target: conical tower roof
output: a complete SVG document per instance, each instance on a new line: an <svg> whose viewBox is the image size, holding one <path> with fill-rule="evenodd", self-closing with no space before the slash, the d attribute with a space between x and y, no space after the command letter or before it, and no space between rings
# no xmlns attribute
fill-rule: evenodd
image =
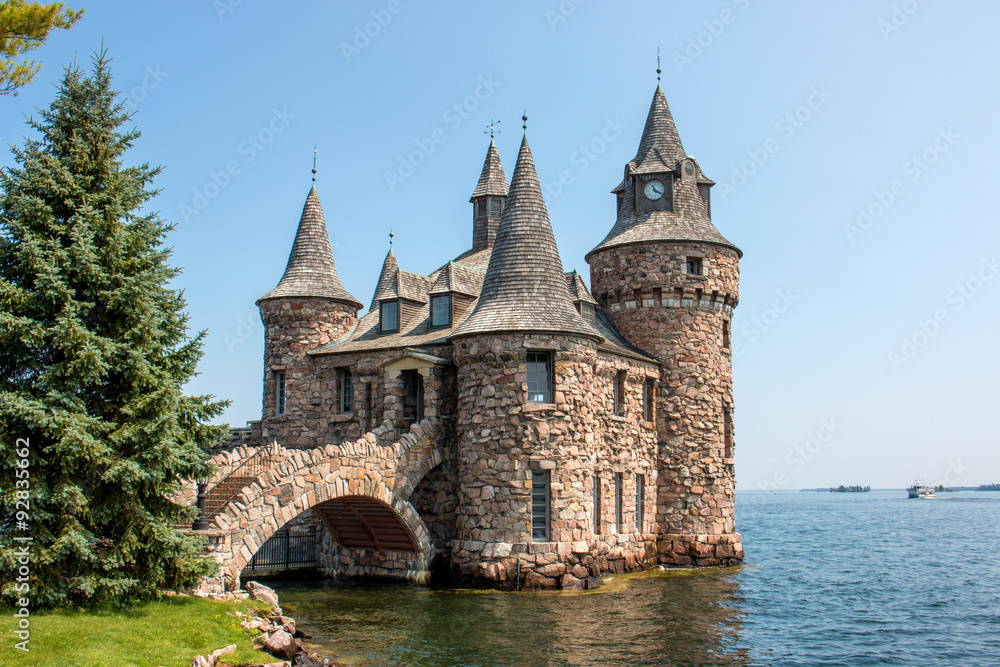
<svg viewBox="0 0 1000 667"><path fill-rule="evenodd" d="M674 169L678 161L686 155L663 91L662 87L658 84L649 110L637 153L633 160L634 166L632 173L660 172Z"/></svg>
<svg viewBox="0 0 1000 667"><path fill-rule="evenodd" d="M587 259L597 251L621 245L659 241L707 243L731 248L741 255L741 251L714 227L698 188L699 183L712 184L695 161L686 156L661 86L657 84L636 157L625 166L625 179L613 192L621 192L623 196L615 224L604 240L587 254ZM635 175L673 172L673 211L658 210L636 213Z"/></svg>
<svg viewBox="0 0 1000 667"><path fill-rule="evenodd" d="M503 331L524 331L575 334L603 340L599 333L580 317L572 302L526 136L522 142L509 190L507 202L502 214L480 297L473 312L456 330L452 337Z"/></svg>
<svg viewBox="0 0 1000 667"><path fill-rule="evenodd" d="M470 199L472 201L479 197L488 195L501 196L507 196L509 191L508 183L501 164L495 141L491 140L479 181Z"/></svg>
<svg viewBox="0 0 1000 667"><path fill-rule="evenodd" d="M380 297L394 287L398 266L392 247L391 246L384 260L380 276L373 295L370 310L374 310Z"/></svg>
<svg viewBox="0 0 1000 667"><path fill-rule="evenodd" d="M348 303L360 309L363 305L345 290L337 274L325 221L316 189L314 185L307 196L285 271L277 286L258 300L292 297L315 297L332 299Z"/></svg>

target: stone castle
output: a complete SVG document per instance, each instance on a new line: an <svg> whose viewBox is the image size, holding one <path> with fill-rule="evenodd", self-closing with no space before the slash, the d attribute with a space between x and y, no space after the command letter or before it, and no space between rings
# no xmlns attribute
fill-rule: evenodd
<svg viewBox="0 0 1000 667"><path fill-rule="evenodd" d="M606 236L587 254L591 288L577 272L564 273L526 136L522 142L509 186L493 140L472 197L472 248L426 275L401 269L390 246L366 314L338 277L316 188L308 193L284 275L276 287L257 301L265 328L263 414L250 441L220 457L220 487L245 458L268 451L267 470L214 518L220 560L232 578L276 528L309 517L325 528L322 563L330 573L398 575L424 581L434 569L456 582L510 588L579 588L598 584L601 573L665 566L736 565L744 555L734 521L733 400L729 320L738 301L738 250L711 223L710 180L684 150L661 87L657 86L638 148L614 191L618 214Z"/></svg>

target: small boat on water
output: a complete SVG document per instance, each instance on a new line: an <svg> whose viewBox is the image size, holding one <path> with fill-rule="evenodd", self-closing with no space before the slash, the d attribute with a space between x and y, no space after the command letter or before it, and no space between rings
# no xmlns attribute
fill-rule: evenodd
<svg viewBox="0 0 1000 667"><path fill-rule="evenodd" d="M937 498L934 491L934 488L929 486L923 485L916 481L912 486L907 489L909 499L910 498L929 499L933 499Z"/></svg>

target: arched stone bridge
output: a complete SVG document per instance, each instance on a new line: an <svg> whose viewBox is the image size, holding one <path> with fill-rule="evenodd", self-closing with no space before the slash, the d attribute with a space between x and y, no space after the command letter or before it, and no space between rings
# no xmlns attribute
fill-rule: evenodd
<svg viewBox="0 0 1000 667"><path fill-rule="evenodd" d="M443 445L444 435L439 419L427 419L401 432L388 421L356 441L304 450L277 448L272 454L274 462L268 470L252 480L215 515L208 531L194 531L209 537L208 549L220 564L220 576L206 582L211 591L238 589L240 574L255 553L280 528L302 512L314 508L335 541L343 548L402 553L400 557L414 563L416 572L425 573L434 554L427 528L409 499L420 480L448 456Z"/></svg>

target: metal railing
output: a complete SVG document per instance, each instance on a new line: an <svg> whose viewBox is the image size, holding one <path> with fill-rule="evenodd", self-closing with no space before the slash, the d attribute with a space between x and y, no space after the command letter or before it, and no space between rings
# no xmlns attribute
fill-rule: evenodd
<svg viewBox="0 0 1000 667"><path fill-rule="evenodd" d="M315 565L319 536L317 532L293 533L286 530L279 530L266 541L251 559L245 569L249 571L260 570L283 569Z"/></svg>
<svg viewBox="0 0 1000 667"><path fill-rule="evenodd" d="M207 492L205 500L205 515L209 521L220 513L230 501L238 495L251 481L270 468L271 457L269 449L265 447L246 460Z"/></svg>

